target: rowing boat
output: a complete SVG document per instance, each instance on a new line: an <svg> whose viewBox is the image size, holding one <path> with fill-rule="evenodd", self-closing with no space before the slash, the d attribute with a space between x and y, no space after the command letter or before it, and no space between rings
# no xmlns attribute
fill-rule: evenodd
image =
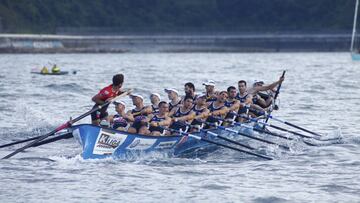
<svg viewBox="0 0 360 203"><path fill-rule="evenodd" d="M194 152L211 152L217 149L218 146L194 138L190 136L177 135L171 136L149 136L137 134L133 134L108 128L105 128L89 124L73 125L72 128L72 132L74 137L80 144L82 148L82 157L85 159L95 159L111 157L118 158L125 158L129 154L139 154L155 152L159 152L166 153L171 156L180 157L186 156ZM197 132L193 135L201 136L211 140L216 140L217 138L209 135L209 133ZM211 132L216 133L221 133L221 130L216 129L212 129ZM251 134L251 130L244 128L243 132Z"/></svg>

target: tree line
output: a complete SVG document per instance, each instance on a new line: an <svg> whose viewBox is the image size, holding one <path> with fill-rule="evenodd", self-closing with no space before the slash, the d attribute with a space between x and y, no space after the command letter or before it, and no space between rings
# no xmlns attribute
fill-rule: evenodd
<svg viewBox="0 0 360 203"><path fill-rule="evenodd" d="M3 32L22 33L56 33L59 28L89 28L94 27L105 30L111 28L120 32L124 31L143 32L197 32L216 31L223 32L232 31L236 32L247 31L266 31L270 32L279 31L328 31L351 30L354 10L355 0L55 0L0 0L0 20Z"/></svg>

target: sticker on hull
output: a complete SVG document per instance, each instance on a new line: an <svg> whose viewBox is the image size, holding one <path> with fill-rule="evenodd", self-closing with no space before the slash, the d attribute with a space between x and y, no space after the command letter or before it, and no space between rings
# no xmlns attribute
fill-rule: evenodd
<svg viewBox="0 0 360 203"><path fill-rule="evenodd" d="M98 136L94 147L93 154L101 155L112 154L115 150L116 148L122 144L123 144L127 137L127 135L115 133L105 132L107 131L100 130L99 134Z"/></svg>

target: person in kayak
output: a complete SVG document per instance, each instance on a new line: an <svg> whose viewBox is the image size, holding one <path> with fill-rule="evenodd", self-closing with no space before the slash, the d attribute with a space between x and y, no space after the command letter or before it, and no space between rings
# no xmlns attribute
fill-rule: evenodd
<svg viewBox="0 0 360 203"><path fill-rule="evenodd" d="M52 73L60 73L60 69L55 63L52 68Z"/></svg>
<svg viewBox="0 0 360 203"><path fill-rule="evenodd" d="M45 66L41 69L40 73L43 74L48 74L49 72L48 68Z"/></svg>
<svg viewBox="0 0 360 203"><path fill-rule="evenodd" d="M124 78L123 74L117 74L113 76L112 80L112 84L105 87L99 91L96 95L92 97L92 101L96 104L92 107L95 108L99 105L101 105L122 93L121 88L123 84L124 80ZM106 119L107 119L108 115L107 109L109 105L109 104L104 106L100 109L96 111L95 111L91 114L92 124L97 125L99 125L100 121Z"/></svg>

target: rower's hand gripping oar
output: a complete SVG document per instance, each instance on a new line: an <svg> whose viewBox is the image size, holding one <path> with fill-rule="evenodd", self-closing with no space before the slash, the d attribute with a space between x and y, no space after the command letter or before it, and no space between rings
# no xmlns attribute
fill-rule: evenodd
<svg viewBox="0 0 360 203"><path fill-rule="evenodd" d="M52 131L44 135L40 136L39 136L32 142L18 149L4 157L1 159L7 159L15 155L20 152L24 151L26 149L35 145L39 142L45 139L50 136L54 135L57 132L61 130L69 127L74 123L84 118L94 112L99 110L105 106L110 104L115 100L121 97L123 97L131 93L131 90L129 90L107 101L103 104L96 107L83 114L76 118L61 125Z"/></svg>
<svg viewBox="0 0 360 203"><path fill-rule="evenodd" d="M221 146L225 148L231 149L237 151L252 155L258 157L268 160L272 160L272 158L270 157L255 153L245 150L240 149L227 145L220 143L204 138L203 137L188 133L186 133L173 129L167 128L163 128L170 131L176 132L183 136L188 136L193 138L199 140L216 145Z"/></svg>
<svg viewBox="0 0 360 203"><path fill-rule="evenodd" d="M281 87L282 83L282 81L278 86L275 94L273 102L274 102L275 105L275 103L277 98L280 92ZM284 70L281 77L284 77L286 72L285 70ZM265 122L266 123L267 123L269 118L267 118Z"/></svg>

